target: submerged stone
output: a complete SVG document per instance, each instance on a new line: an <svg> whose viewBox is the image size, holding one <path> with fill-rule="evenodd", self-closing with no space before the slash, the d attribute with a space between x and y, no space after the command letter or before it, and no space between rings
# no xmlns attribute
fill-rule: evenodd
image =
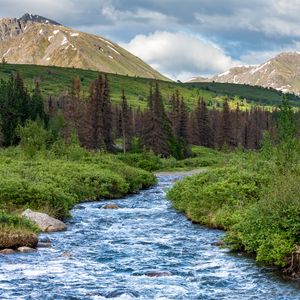
<svg viewBox="0 0 300 300"><path fill-rule="evenodd" d="M172 275L171 272L165 271L149 271L145 273L146 276L151 277L161 277L170 276Z"/></svg>
<svg viewBox="0 0 300 300"><path fill-rule="evenodd" d="M119 209L118 205L114 204L107 204L101 207L104 209Z"/></svg>
<svg viewBox="0 0 300 300"><path fill-rule="evenodd" d="M136 298L140 296L139 295L137 292L131 290L127 290L120 289L113 291L107 294L106 293L106 298L115 298L123 296L127 296Z"/></svg>

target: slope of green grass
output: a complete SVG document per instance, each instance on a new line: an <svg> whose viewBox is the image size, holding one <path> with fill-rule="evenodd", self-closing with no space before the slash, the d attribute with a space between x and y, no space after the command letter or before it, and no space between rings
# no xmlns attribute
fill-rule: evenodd
<svg viewBox="0 0 300 300"><path fill-rule="evenodd" d="M279 104L282 98L282 94L278 91L244 85L209 83L178 83L174 82L160 81L160 88L164 99L169 99L174 92L178 89L190 108L194 106L199 97L203 97L207 102L209 107L216 106L217 108L222 106L222 97L227 95L231 98L238 96L242 99L246 98L248 101L242 101L241 109L248 109L254 104L269 106L274 106ZM81 69L30 65L0 64L0 79L6 79L12 74L19 72L24 79L25 83L29 90L32 90L36 79L40 80L42 93L46 96L52 95L57 96L69 90L71 85L72 80L78 76L80 77L84 96L88 96L89 87L90 83L97 77L98 72L94 71ZM111 94L113 102L118 102L123 88L124 88L126 95L131 106L145 108L147 104L147 97L149 89L149 79L136 77L132 77L113 74L108 74L111 87ZM292 105L296 106L300 106L300 98L294 96L290 96Z"/></svg>
<svg viewBox="0 0 300 300"><path fill-rule="evenodd" d="M70 68L52 67L32 65L24 65L0 64L0 79L5 79L12 74L14 74L18 71L24 80L27 87L32 90L34 86L34 80L38 79L41 83L41 89L44 95L48 96L51 95L56 96L70 89L72 80L78 76L80 77L84 95L88 96L89 87L91 82L96 79L98 72L94 71ZM112 74L108 74L111 87L111 95L113 101L118 102L123 88L131 106L144 108L147 104L147 97L149 90L149 79ZM160 89L164 99L169 99L174 92L178 89L180 93L186 100L189 106L193 105L199 97L204 97L205 100L212 102L221 101L219 98L214 99L214 93L208 91L191 88L174 82L160 81Z"/></svg>
<svg viewBox="0 0 300 300"><path fill-rule="evenodd" d="M186 88L188 86L193 89L203 89L212 92L216 95L226 95L232 98L238 96L243 99L247 99L247 100L258 104L270 106L277 106L281 104L283 93L274 89L269 89L258 86L253 86L241 84L224 83L208 82L202 82L200 83L189 83L185 84ZM287 94L290 101L291 105L296 106L300 106L300 98L293 94Z"/></svg>

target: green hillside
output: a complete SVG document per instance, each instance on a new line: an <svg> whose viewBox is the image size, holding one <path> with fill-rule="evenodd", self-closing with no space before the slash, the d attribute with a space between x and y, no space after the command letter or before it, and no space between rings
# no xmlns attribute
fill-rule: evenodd
<svg viewBox="0 0 300 300"><path fill-rule="evenodd" d="M226 95L232 98L238 96L243 99L247 99L248 101L256 103L261 105L272 106L278 106L281 102L283 94L282 92L271 88L265 88L258 86L253 86L242 84L225 83L209 82L203 82L199 83L188 83L184 85L188 86L193 89L203 89L214 93L217 95ZM293 94L287 94L290 101L293 106L300 106L300 97Z"/></svg>
<svg viewBox="0 0 300 300"><path fill-rule="evenodd" d="M164 99L169 99L172 94L178 89L186 101L189 107L193 106L199 97L203 97L207 102L209 106L221 107L222 97L227 95L231 98L238 96L243 99L246 98L247 100L243 107L245 109L250 107L252 103L270 106L279 104L282 98L282 94L278 91L261 88L242 85L209 83L178 83L174 82L160 81L160 88ZM94 71L71 68L53 67L29 65L0 64L0 79L6 79L12 74L19 72L24 80L27 87L31 90L34 86L34 80L38 79L41 83L41 90L45 96L56 96L68 91L71 85L72 79L79 76L81 80L84 95L88 96L89 85L97 76L98 72ZM111 87L112 101L118 102L123 88L131 106L144 108L147 104L147 96L149 89L149 79L111 74L108 74ZM300 106L300 98L293 96L292 100L292 104L296 106Z"/></svg>
<svg viewBox="0 0 300 300"><path fill-rule="evenodd" d="M90 83L96 79L98 72L94 71L71 68L53 67L30 65L0 64L0 78L4 79L18 71L29 89L33 89L35 79L39 79L41 82L41 89L44 95L48 96L52 94L56 96L66 91L70 88L72 80L78 76L80 77L83 90L85 95L88 95L89 87ZM139 106L146 107L147 103L147 97L149 90L149 85L150 79L111 74L108 74L111 87L111 95L113 101L118 102L123 88L131 106L135 107ZM181 85L174 82L160 81L160 88L164 98L167 99L178 89L189 105L193 105L198 97L203 97L208 101L217 102L222 100L219 98L213 99L215 95L214 93L196 88L192 88Z"/></svg>

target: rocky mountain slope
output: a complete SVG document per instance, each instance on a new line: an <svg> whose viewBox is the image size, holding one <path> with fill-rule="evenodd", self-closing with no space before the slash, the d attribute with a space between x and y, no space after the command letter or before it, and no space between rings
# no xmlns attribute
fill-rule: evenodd
<svg viewBox="0 0 300 300"><path fill-rule="evenodd" d="M255 85L272 88L286 92L294 93L300 96L300 52L286 52L280 54L263 64L259 65L241 66L232 68L228 71L210 78L193 78L190 82L209 82L232 83Z"/></svg>
<svg viewBox="0 0 300 300"><path fill-rule="evenodd" d="M123 75L136 76L148 78L154 78L166 80L167 78L156 71L140 59L114 43L102 37L81 32L65 27L54 21L40 16L34 15L26 14L20 18L0 19L0 59L4 59L7 63L46 65L87 69L110 73L115 73Z"/></svg>

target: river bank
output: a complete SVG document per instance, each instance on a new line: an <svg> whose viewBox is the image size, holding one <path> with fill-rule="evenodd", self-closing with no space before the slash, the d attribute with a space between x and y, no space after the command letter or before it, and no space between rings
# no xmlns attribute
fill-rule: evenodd
<svg viewBox="0 0 300 300"><path fill-rule="evenodd" d="M26 209L30 208L35 211L46 213L51 216L63 220L70 216L69 212L77 203L108 198L109 199L117 198L135 192L153 185L156 181L155 176L149 172L132 167L118 160L116 156L99 152L90 152L76 146L63 146L59 153L52 151L39 152L32 158L28 157L20 148L11 148L0 151L0 230L6 236L0 239L0 249L5 249L8 245L14 249L26 245L21 241L26 241L26 236L36 235L39 230L36 226L20 217L21 213Z"/></svg>
<svg viewBox="0 0 300 300"><path fill-rule="evenodd" d="M246 252L254 256L258 262L279 268L285 277L299 279L300 273L299 247L300 243L298 234L299 222L299 201L300 197L298 169L295 165L293 171L283 171L277 167L274 160L268 160L261 153L249 152L236 153L224 166L212 169L205 173L193 175L175 183L174 187L169 191L168 196L176 209L182 212L193 222L213 228L221 229L226 231L224 242L229 249L238 252Z"/></svg>

